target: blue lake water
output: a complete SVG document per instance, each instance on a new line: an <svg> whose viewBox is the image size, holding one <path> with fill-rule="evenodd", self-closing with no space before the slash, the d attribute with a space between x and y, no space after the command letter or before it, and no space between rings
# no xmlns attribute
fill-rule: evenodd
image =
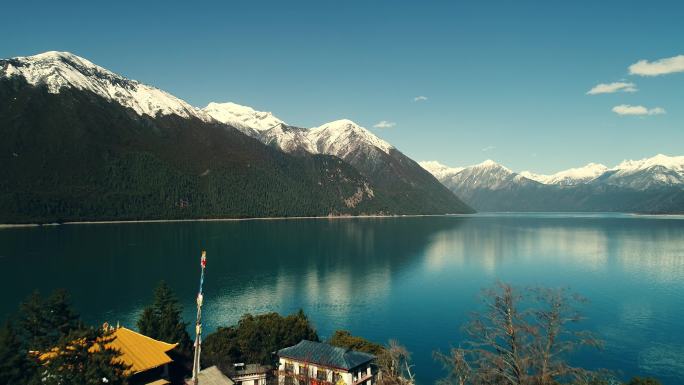
<svg viewBox="0 0 684 385"><path fill-rule="evenodd" d="M501 280L524 286L570 287L591 300L585 307L585 327L605 339L605 350L598 352L581 351L573 357L574 362L589 367L602 367L631 375L656 376L669 385L684 383L684 217L658 217L612 214L482 214L470 216L271 220L203 222L76 225L0 229L0 318L14 312L22 299L35 289L47 292L60 286L69 290L80 313L92 325L107 321L135 327L135 320L159 280L167 280L184 303L186 321L194 320L194 300L198 283L200 249L208 252L204 313L206 330L235 323L243 313L292 312L302 308L310 316L323 339L339 328L381 343L394 337L412 351L419 384L431 384L444 373L432 358L432 351L460 344L460 327L467 321L469 313L478 309L480 290Z"/></svg>

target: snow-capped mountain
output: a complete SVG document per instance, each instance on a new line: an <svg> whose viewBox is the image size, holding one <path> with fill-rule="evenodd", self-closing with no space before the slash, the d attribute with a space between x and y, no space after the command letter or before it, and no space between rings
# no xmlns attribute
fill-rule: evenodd
<svg viewBox="0 0 684 385"><path fill-rule="evenodd" d="M651 188L684 185L684 156L668 156L661 154L656 155L656 156L639 160L627 160L622 162L613 168L608 170L597 179L596 182L639 190L645 190Z"/></svg>
<svg viewBox="0 0 684 385"><path fill-rule="evenodd" d="M276 117L270 112L259 111L249 107L230 102L221 103L211 102L202 110L216 120L234 127L246 134L259 140L268 145L274 146L286 152L291 153L306 152L312 154L318 153L311 141L307 136L308 130L297 127L290 126L282 120Z"/></svg>
<svg viewBox="0 0 684 385"><path fill-rule="evenodd" d="M455 175L464 169L464 167L450 167L443 164L437 161L422 161L418 163L425 169L435 176L440 181Z"/></svg>
<svg viewBox="0 0 684 385"><path fill-rule="evenodd" d="M203 110L204 112L221 122L232 126L239 129L249 135L253 136L258 133L268 130L276 126L286 123L276 117L270 112L266 112L258 111L250 107L230 102L222 103L210 102Z"/></svg>
<svg viewBox="0 0 684 385"><path fill-rule="evenodd" d="M442 164L436 161L424 161L419 163L447 186L455 181L460 184L465 181L472 185L482 186L492 189L497 189L508 186L507 181L535 181L546 185L573 186L585 184L605 184L630 188L640 190L658 186L669 186L684 185L684 156L668 156L660 154L653 157L636 160L626 160L611 168L597 163L590 163L582 167L568 169L549 175L540 174L528 171L524 171L518 174L503 166L489 160L477 165L453 168Z"/></svg>
<svg viewBox="0 0 684 385"><path fill-rule="evenodd" d="M568 169L549 175L538 174L528 171L524 171L519 174L524 177L545 184L551 184L567 186L575 185L589 182L595 179L607 171L609 169L605 165L594 163L590 163L582 167Z"/></svg>
<svg viewBox="0 0 684 385"><path fill-rule="evenodd" d="M299 153L331 155L346 161L380 188L385 190L388 194L399 196L403 199L420 201L426 199L439 206L448 205L463 211L471 210L414 161L407 157L390 144L358 124L348 119L341 119L308 129L288 125L268 112L262 112L233 103L211 103L203 110L209 115L220 122L234 126L251 136L266 144L274 146L288 153Z"/></svg>
<svg viewBox="0 0 684 385"><path fill-rule="evenodd" d="M366 146L371 149L378 149L387 154L389 154L394 147L385 141L379 138L371 132L348 119L340 119L342 120L333 121L311 129L307 135L319 153L335 155L344 159L355 151L358 146Z"/></svg>
<svg viewBox="0 0 684 385"><path fill-rule="evenodd" d="M394 147L359 125L348 119L343 119L331 122L309 129L290 126L270 112L262 112L249 107L230 102L226 103L212 103L202 110L218 121L235 127L247 134L258 139L267 144L275 145L286 152L293 152L304 151L314 154L324 154L337 156L343 159L362 145L370 150L376 148L388 154Z"/></svg>
<svg viewBox="0 0 684 385"><path fill-rule="evenodd" d="M550 175L537 174L527 171L518 174L503 166L489 160L477 165L453 168L434 161L427 161L419 163L452 191L478 210L487 211L634 211L684 212L684 156L675 157L658 155L646 159L625 161L612 168L591 162L585 166L566 170Z"/></svg>
<svg viewBox="0 0 684 385"><path fill-rule="evenodd" d="M233 104L209 104L205 112L164 91L124 77L70 53L48 52L38 55L0 60L0 163L0 178L9 188L0 197L0 224L9 222L149 218L171 218L380 214L436 214L473 212L470 208L420 166L365 129L347 120L333 122L311 129L289 126L272 114ZM15 196L28 197L34 204L28 206L16 205Z"/></svg>
<svg viewBox="0 0 684 385"><path fill-rule="evenodd" d="M457 188L464 195L470 195L470 192L479 189L484 189L495 190L511 188L515 186L522 185L536 184L536 182L516 173L492 160L487 160L482 163L470 166L458 168L454 168L446 166L436 161L428 161L420 162L420 165L437 177L446 186L450 188Z"/></svg>
<svg viewBox="0 0 684 385"><path fill-rule="evenodd" d="M38 55L0 60L0 78L22 77L28 83L35 86L46 86L49 93L57 94L66 88L72 88L93 93L108 100L114 101L133 110L139 115L147 115L153 117L160 115L176 115L187 118L195 117L205 121L211 121L210 117L200 110L164 91L118 75L83 58L67 52L50 51Z"/></svg>

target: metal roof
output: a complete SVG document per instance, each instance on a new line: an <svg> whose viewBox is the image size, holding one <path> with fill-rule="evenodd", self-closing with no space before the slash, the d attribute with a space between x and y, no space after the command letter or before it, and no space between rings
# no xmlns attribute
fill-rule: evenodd
<svg viewBox="0 0 684 385"><path fill-rule="evenodd" d="M299 361L347 370L355 368L376 358L374 355L362 352L356 351L334 346L324 343L303 340L293 346L281 349L277 353L279 357L288 358Z"/></svg>

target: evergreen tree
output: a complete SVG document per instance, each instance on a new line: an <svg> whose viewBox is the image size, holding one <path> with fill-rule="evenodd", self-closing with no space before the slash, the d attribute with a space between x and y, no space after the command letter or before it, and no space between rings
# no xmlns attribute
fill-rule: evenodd
<svg viewBox="0 0 684 385"><path fill-rule="evenodd" d="M6 322L0 329L0 384L28 384L32 378L35 378L36 370L36 366L29 358L27 352L23 347L18 335L10 323Z"/></svg>
<svg viewBox="0 0 684 385"><path fill-rule="evenodd" d="M159 340L171 343L178 343L182 351L189 351L191 346L190 338L186 330L187 324L182 321L182 307L169 286L162 280L154 291L154 296L153 303L144 309L137 324L140 333Z"/></svg>
<svg viewBox="0 0 684 385"><path fill-rule="evenodd" d="M66 335L72 331L81 328L82 326L79 316L74 310L70 303L70 298L66 290L62 289L56 289L46 301L46 319L50 326L54 328L55 342L61 337Z"/></svg>
<svg viewBox="0 0 684 385"><path fill-rule="evenodd" d="M144 309L143 312L137 322L137 327L140 333L150 337L155 338L157 334L159 329L158 324L158 318L155 313L152 307L150 306Z"/></svg>
<svg viewBox="0 0 684 385"><path fill-rule="evenodd" d="M79 317L73 309L70 303L68 294L64 290L60 289L55 291L45 300L37 290L20 305L19 324L24 341L26 349L41 351L54 347L63 336L80 327Z"/></svg>
<svg viewBox="0 0 684 385"><path fill-rule="evenodd" d="M73 331L61 338L52 356L45 360L44 366L40 370L44 385L93 385L105 383L109 385L123 385L127 384L126 374L127 366L117 359L120 353L116 350L106 346L112 338L110 333L99 328L84 328Z"/></svg>

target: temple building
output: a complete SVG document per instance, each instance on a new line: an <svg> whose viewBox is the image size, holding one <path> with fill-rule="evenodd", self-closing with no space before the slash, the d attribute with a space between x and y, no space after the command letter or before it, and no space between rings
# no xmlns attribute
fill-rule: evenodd
<svg viewBox="0 0 684 385"><path fill-rule="evenodd" d="M130 385L162 385L169 384L169 365L174 361L167 353L177 347L177 343L168 343L151 338L124 327L110 328L112 332L111 340L105 344L106 347L118 350L121 354L115 359L128 366L126 373ZM40 355L40 360L44 362L50 360L58 352L54 350Z"/></svg>
<svg viewBox="0 0 684 385"><path fill-rule="evenodd" d="M374 364L376 357L371 354L333 346L325 343L303 340L296 345L282 349L277 352L279 362L278 371L278 385L376 385L377 369Z"/></svg>

